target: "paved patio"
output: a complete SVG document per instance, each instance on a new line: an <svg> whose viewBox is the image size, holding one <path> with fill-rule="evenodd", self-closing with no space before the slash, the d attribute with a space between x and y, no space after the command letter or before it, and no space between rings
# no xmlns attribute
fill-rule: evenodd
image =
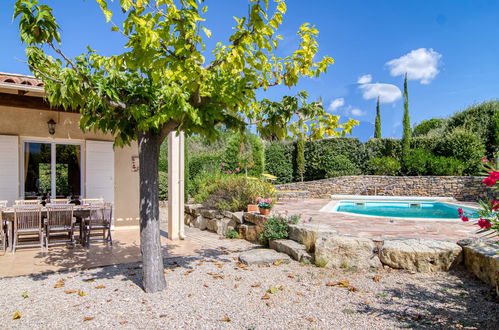
<svg viewBox="0 0 499 330"><path fill-rule="evenodd" d="M295 214L301 214L303 220L313 223L330 225L341 234L352 235L381 239L406 238L424 238L451 241L455 242L460 239L474 237L478 227L471 222L465 223L459 220L424 220L376 217L369 217L358 215L349 215L324 212L319 211L332 200L330 199L293 199L279 201L274 209L274 212L286 212L290 215Z"/></svg>

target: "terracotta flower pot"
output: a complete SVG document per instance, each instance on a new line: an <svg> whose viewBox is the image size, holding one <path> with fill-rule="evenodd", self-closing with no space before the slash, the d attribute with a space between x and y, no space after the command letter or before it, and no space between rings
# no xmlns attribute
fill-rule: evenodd
<svg viewBox="0 0 499 330"><path fill-rule="evenodd" d="M265 215L265 216L270 214L271 210L272 209L260 208L259 207L259 211L261 215Z"/></svg>
<svg viewBox="0 0 499 330"><path fill-rule="evenodd" d="M258 205L250 204L247 207L247 212L258 212L259 210Z"/></svg>

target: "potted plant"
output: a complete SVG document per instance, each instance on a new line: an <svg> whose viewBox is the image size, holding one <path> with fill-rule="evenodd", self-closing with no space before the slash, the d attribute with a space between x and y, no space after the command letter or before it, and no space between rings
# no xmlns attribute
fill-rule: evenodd
<svg viewBox="0 0 499 330"><path fill-rule="evenodd" d="M272 200L271 198L267 199L262 198L258 198L258 207L261 215L269 215L272 208Z"/></svg>

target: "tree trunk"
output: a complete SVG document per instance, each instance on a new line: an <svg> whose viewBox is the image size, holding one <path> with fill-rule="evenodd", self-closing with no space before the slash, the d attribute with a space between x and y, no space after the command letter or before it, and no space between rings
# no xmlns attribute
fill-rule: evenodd
<svg viewBox="0 0 499 330"><path fill-rule="evenodd" d="M166 289L166 283L163 270L163 259L161 251L160 234L159 199L159 180L158 168L160 148L163 139L159 134L148 132L139 132L138 138L140 169L139 173L140 177L140 239L142 259L143 283L144 290L149 293L160 291Z"/></svg>

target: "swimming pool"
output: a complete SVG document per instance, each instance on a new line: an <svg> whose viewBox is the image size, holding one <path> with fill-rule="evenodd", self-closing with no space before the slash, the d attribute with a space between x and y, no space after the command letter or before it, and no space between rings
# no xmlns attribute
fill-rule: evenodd
<svg viewBox="0 0 499 330"><path fill-rule="evenodd" d="M439 202L410 202L396 201L392 202L386 201L339 201L332 212L345 212L363 215L386 217L409 218L423 218L446 219L458 219L458 209L462 208L471 218L479 216L472 209L457 205Z"/></svg>

